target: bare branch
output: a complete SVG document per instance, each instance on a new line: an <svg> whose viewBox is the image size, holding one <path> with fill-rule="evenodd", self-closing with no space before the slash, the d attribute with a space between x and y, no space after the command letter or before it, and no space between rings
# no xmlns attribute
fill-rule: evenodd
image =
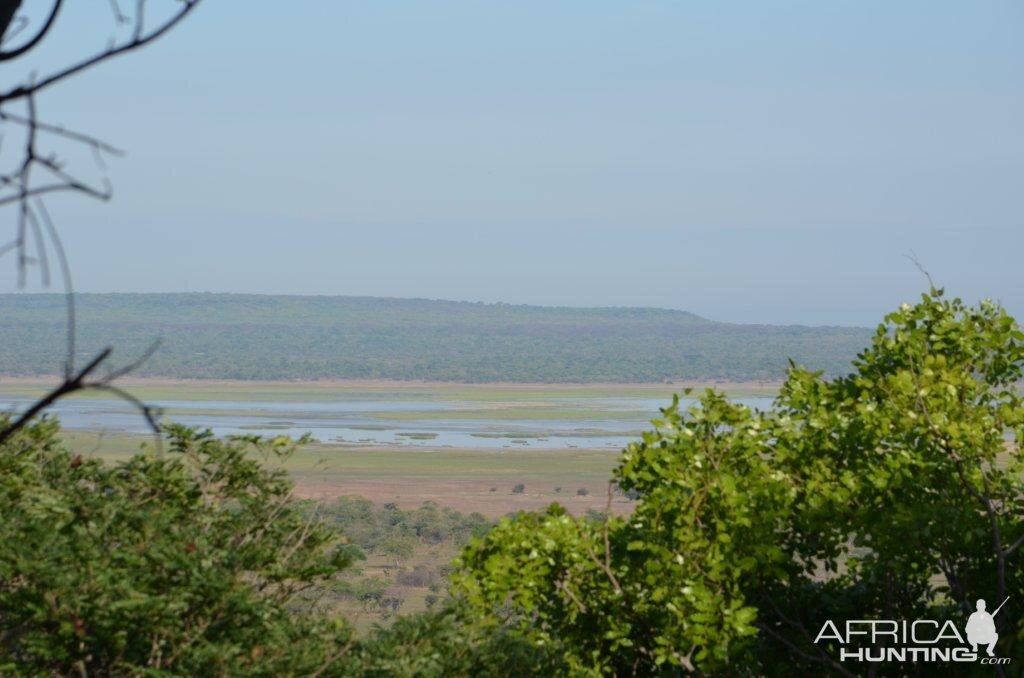
<svg viewBox="0 0 1024 678"><path fill-rule="evenodd" d="M139 48L159 38L176 25L198 6L201 0L183 0L184 7L154 30L144 35L138 34L130 41L120 45L110 46L105 50L65 68L57 71L45 77L33 84L22 85L14 88L5 93L0 94L0 103L25 97L42 90L64 79L77 74L95 65Z"/></svg>
<svg viewBox="0 0 1024 678"><path fill-rule="evenodd" d="M13 204L18 206L15 238L0 246L0 257L12 251L17 255L18 285L24 287L28 266L39 264L43 286L50 286L51 274L48 244L52 247L60 266L66 301L67 342L63 381L28 408L14 421L0 431L0 445L61 397L83 390L98 390L108 392L132 404L141 412L157 437L158 449L161 442L156 410L112 382L137 369L151 357L161 343L156 341L137 359L98 378L94 372L110 358L112 347L102 350L81 370L75 371L76 339L76 307L70 268L61 240L40 197L53 192L69 191L106 201L113 193L107 176L102 176L102 187L97 187L67 171L55 155L38 152L37 143L41 132L91 148L98 167L104 171L103 154L122 155L122 151L99 139L56 125L39 122L34 98L38 92L104 61L137 49L161 37L194 10L201 0L179 0L181 6L151 31L146 30L145 0L137 0L131 37L120 44L113 42L104 50L61 68L39 79L33 75L24 83L0 93L0 107L16 100L24 100L26 111L24 116L0 110L0 122L25 127L25 140L21 160L14 169L0 176L0 207ZM13 34L10 29L22 4L21 0L0 0L0 61L12 60L33 50L51 30L63 5L63 0L54 0L48 15L37 32L19 47L3 50L2 46ZM128 23L129 18L122 13L117 0L109 0L118 24ZM29 253L29 231L36 248ZM41 180L33 175L38 166Z"/></svg>
<svg viewBox="0 0 1024 678"><path fill-rule="evenodd" d="M76 344L76 305L70 268L61 239L42 201L36 198L36 207L46 229L57 256L61 268L62 280L64 284L66 304L66 354L64 374L66 379L70 378L74 368Z"/></svg>
<svg viewBox="0 0 1024 678"><path fill-rule="evenodd" d="M126 23L130 18L122 12L119 5L117 0L109 0L114 17L116 23L121 24Z"/></svg>
<svg viewBox="0 0 1024 678"><path fill-rule="evenodd" d="M42 283L44 287L49 287L50 283L50 272L45 241L39 221L34 213L30 208L26 208L25 213L36 243L36 259L40 266Z"/></svg>
<svg viewBox="0 0 1024 678"><path fill-rule="evenodd" d="M1021 547L1024 543L1024 534L1003 550L1004 556L1008 556L1011 555Z"/></svg>
<svg viewBox="0 0 1024 678"><path fill-rule="evenodd" d="M27 52L36 46L45 36L51 28L63 3L63 0L54 0L50 14L41 28L30 40L16 49L9 51L0 51L0 62L16 58Z"/></svg>
<svg viewBox="0 0 1024 678"><path fill-rule="evenodd" d="M27 22L22 16L21 26L17 27L12 33L8 34L11 23L16 19L15 15L21 4L22 0L8 0L5 2L0 3L0 42L8 39L19 32Z"/></svg>
<svg viewBox="0 0 1024 678"><path fill-rule="evenodd" d="M160 450L162 440L160 427L157 418L160 414L159 408L149 406L127 391L104 381L84 384L83 389L106 391L113 394L135 406L145 418L153 433L156 439L158 451Z"/></svg>
<svg viewBox="0 0 1024 678"><path fill-rule="evenodd" d="M0 198L0 207L22 200L56 192L69 191L76 191L106 202L113 196L109 182L105 182L104 190L99 190L79 182L70 182L49 184L39 187L32 188L18 195Z"/></svg>
<svg viewBox="0 0 1024 678"><path fill-rule="evenodd" d="M108 347L93 358L79 373L69 380L65 380L58 386L32 405L8 426L0 431L0 445L8 439L16 432L25 426L33 418L62 397L85 388L84 381L95 369L109 357L113 349Z"/></svg>
<svg viewBox="0 0 1024 678"><path fill-rule="evenodd" d="M102 381L103 385L108 385L113 381L134 371L140 367L152 357L162 344L162 339L156 339L144 352L140 357L124 366L109 373Z"/></svg>
<svg viewBox="0 0 1024 678"><path fill-rule="evenodd" d="M560 579L555 581L555 587L563 592L577 608L581 614L587 614L587 608L583 602L576 596L568 585L565 580Z"/></svg>
<svg viewBox="0 0 1024 678"><path fill-rule="evenodd" d="M923 266L920 262L915 252L912 249L909 253L904 255L925 277L927 279L930 289L937 289L930 274Z"/></svg>
<svg viewBox="0 0 1024 678"><path fill-rule="evenodd" d="M67 129L62 126L45 123L37 121L32 121L28 118L0 110L0 121L9 121L24 125L33 124L38 131L43 131L64 137L74 141L83 143L96 148L106 153L117 156L122 156L126 153L121 149L115 147L104 141L94 137Z"/></svg>

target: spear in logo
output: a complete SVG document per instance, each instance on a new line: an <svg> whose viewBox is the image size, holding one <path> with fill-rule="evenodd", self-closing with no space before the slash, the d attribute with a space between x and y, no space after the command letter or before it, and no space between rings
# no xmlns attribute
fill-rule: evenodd
<svg viewBox="0 0 1024 678"><path fill-rule="evenodd" d="M993 617L998 613L1008 600L1009 596L1008 595L1001 604L992 612L990 616Z"/></svg>

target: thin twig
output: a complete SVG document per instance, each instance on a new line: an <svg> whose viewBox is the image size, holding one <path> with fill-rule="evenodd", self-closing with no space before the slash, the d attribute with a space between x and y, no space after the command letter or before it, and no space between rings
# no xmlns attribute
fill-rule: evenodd
<svg viewBox="0 0 1024 678"><path fill-rule="evenodd" d="M26 97L33 93L38 92L64 79L77 74L97 64L139 48L159 38L176 25L198 6L202 0L184 0L184 7L173 16L148 34L136 37L126 43L112 47L55 72L43 78L36 83L18 86L0 95L0 102L10 101Z"/></svg>
<svg viewBox="0 0 1024 678"><path fill-rule="evenodd" d="M138 368L150 358L161 343L156 341L138 359L109 372L104 378L96 378L93 372L106 363L112 352L110 346L99 353L81 370L75 371L77 317L73 284L67 257L57 231L40 197L53 192L71 191L102 200L110 200L112 188L107 176L102 177L102 187L97 187L70 174L54 154L40 154L36 146L39 133L47 133L90 148L100 171L106 171L102 154L123 155L121 150L97 138L56 125L40 122L37 115L35 97L38 92L107 60L137 49L161 37L193 11L202 0L181 0L180 8L150 31L146 31L145 0L137 0L132 36L121 44L111 43L106 49L38 78L34 74L25 82L0 93L0 106L19 99L25 102L25 116L0 110L0 122L24 126L26 132L21 161L11 172L0 174L0 187L9 193L0 196L0 207L17 203L16 238L0 246L0 256L16 251L19 288L26 284L26 271L30 265L40 265L43 286L48 287L51 279L47 240L52 247L60 266L67 308L66 354L63 381L25 410L16 420L0 430L0 445L63 396L84 390L106 391L132 404L142 413L157 439L158 450L162 440L155 410L112 382ZM28 20L11 32L21 1L14 0L0 4L0 61L10 60L33 50L52 29L64 0L54 0L47 17L36 34L19 47L6 50L1 48ZM117 24L129 21L115 0L110 0ZM30 230L36 246L32 257L28 251ZM43 181L37 180L32 171L39 166Z"/></svg>
<svg viewBox="0 0 1024 678"><path fill-rule="evenodd" d="M33 38L17 48L9 51L0 51L0 62L16 58L26 53L36 46L50 30L62 5L63 0L55 0L48 17L43 25Z"/></svg>
<svg viewBox="0 0 1024 678"><path fill-rule="evenodd" d="M69 379L74 369L76 345L76 304L70 267L62 242L56 229L42 200L37 198L36 207L47 231L61 267L62 280L64 284L66 313L66 338L65 379Z"/></svg>

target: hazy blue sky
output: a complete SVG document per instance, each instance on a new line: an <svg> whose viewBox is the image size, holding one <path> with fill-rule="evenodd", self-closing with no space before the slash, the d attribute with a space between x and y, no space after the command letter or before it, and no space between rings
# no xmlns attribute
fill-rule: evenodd
<svg viewBox="0 0 1024 678"><path fill-rule="evenodd" d="M39 104L51 120L92 132L130 151L109 165L117 196L109 205L62 197L49 202L70 250L81 291L227 291L404 296L567 305L639 305L681 308L726 321L872 324L887 310L920 291L924 280L902 256L913 249L941 283L966 297L993 296L1024 316L1024 211L1024 3L1013 1L603 2L235 2L208 0L183 27L145 51L104 66L44 97ZM72 3L47 47L46 62L101 46L111 32L106 2Z"/></svg>

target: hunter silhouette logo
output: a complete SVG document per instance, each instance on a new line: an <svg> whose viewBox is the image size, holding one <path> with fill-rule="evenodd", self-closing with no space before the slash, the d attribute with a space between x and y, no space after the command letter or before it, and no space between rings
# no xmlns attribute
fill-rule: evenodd
<svg viewBox="0 0 1024 678"><path fill-rule="evenodd" d="M976 653L979 645L985 646L989 657L994 657L994 648L999 636L995 627L994 617L1002 608L1009 598L1008 597L990 614L986 612L986 601L982 599L977 600L976 611L969 618L965 627L968 643L970 643Z"/></svg>
<svg viewBox="0 0 1024 678"><path fill-rule="evenodd" d="M844 662L850 661L876 663L883 662L942 662L996 664L1010 664L1011 658L995 657L995 647L999 639L994 619L1009 599L1008 597L990 614L984 599L976 600L976 611L970 615L963 628L964 634L952 620L940 621L929 619L905 620L851 619L838 625L831 620L826 620L814 641L815 644L828 642L830 647L838 649L839 661ZM983 647L987 656L982 656L978 649Z"/></svg>

